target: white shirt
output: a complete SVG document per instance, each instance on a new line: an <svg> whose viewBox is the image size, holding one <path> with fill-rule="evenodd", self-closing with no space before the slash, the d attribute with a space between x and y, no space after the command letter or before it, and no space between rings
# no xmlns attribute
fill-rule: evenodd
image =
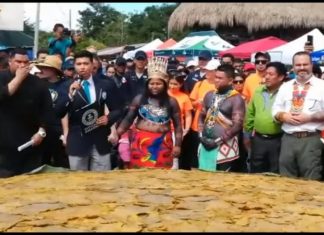
<svg viewBox="0 0 324 235"><path fill-rule="evenodd" d="M90 103L94 103L96 100L96 92L94 83L92 75L91 75L89 79L86 80L89 82L89 86L91 101ZM81 85L83 86L83 82L85 81L82 81Z"/></svg>
<svg viewBox="0 0 324 235"><path fill-rule="evenodd" d="M306 95L302 112L306 114L313 114L320 111L324 111L324 80L319 79L314 76L312 76L309 81L310 81L310 86L308 90ZM279 112L289 112L292 105L293 90L293 86L295 79L291 80L291 81L284 83L280 87L272 108L272 114L273 118ZM299 132L304 131L313 132L324 129L324 123L316 122L311 122L295 126L287 123L282 123L282 130L285 132L290 134L294 132Z"/></svg>

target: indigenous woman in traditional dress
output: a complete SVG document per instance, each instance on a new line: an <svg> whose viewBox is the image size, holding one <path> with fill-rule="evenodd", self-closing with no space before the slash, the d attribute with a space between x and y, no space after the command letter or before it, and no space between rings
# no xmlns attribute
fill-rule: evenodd
<svg viewBox="0 0 324 235"><path fill-rule="evenodd" d="M219 170L228 171L230 170L232 161L239 158L238 135L242 129L244 116L245 116L245 103L241 96L237 91L233 89L232 84L234 76L234 68L229 65L222 65L217 68L215 82L216 91L211 91L206 94L203 103L203 108L199 118L198 128L201 143L198 150L199 162L199 169L209 171L214 171Z"/></svg>
<svg viewBox="0 0 324 235"><path fill-rule="evenodd" d="M132 124L136 117L135 125L130 140L131 150L130 168L169 168L178 169L178 157L180 153L180 149L182 138L182 130L180 113L180 109L176 100L168 95L168 87L167 60L159 57L154 57L148 60L148 79L144 93L136 96L130 105L128 113L119 126L117 130L118 136L121 136ZM175 138L175 143L173 147L171 128L171 120L174 126Z"/></svg>

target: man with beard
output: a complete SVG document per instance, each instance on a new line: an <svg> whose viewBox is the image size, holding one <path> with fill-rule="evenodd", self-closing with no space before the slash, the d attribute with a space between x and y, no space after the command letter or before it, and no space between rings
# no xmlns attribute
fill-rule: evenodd
<svg viewBox="0 0 324 235"><path fill-rule="evenodd" d="M11 53L9 59L9 69L0 72L0 151L0 177L5 177L20 174L31 171L41 165L41 144L46 136L47 125L50 118L48 115L52 113L52 103L50 95L45 83L35 76L30 74L31 66L30 68L27 53L24 49L14 49ZM18 146L32 140L32 145L22 151L18 151Z"/></svg>
<svg viewBox="0 0 324 235"><path fill-rule="evenodd" d="M323 165L321 157L324 145L320 140L320 131L323 130L324 112L324 81L317 78L312 74L312 65L311 58L308 52L303 51L296 53L293 57L293 68L297 78L283 84L279 90L272 109L272 114L275 120L282 123L282 127L284 134L282 138L280 155L279 160L279 170L281 175L291 177L300 177L308 179L319 180L322 178L322 171Z"/></svg>

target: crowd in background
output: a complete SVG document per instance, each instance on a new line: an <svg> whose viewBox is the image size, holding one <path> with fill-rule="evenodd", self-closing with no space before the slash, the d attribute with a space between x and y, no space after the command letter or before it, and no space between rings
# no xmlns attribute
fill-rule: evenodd
<svg viewBox="0 0 324 235"><path fill-rule="evenodd" d="M37 60L30 62L24 49L15 49L8 55L0 55L0 176L6 177L27 172L43 164L79 170L103 171L107 170L152 167L189 170L195 168L207 171L221 170L226 171L252 173L272 172L285 176L321 180L323 175L323 145L320 132L324 129L324 83L320 67L312 63L308 47L303 51L297 52L292 59L293 66L288 70L286 65L272 60L267 52L256 52L254 63L244 61L228 53L217 59L208 51L201 51L197 60L181 62L175 57L163 58L158 57L148 58L144 51L137 51L133 59L126 59L121 56L110 62L97 56L95 48L91 47L79 52L75 52L76 43L80 40L80 33L67 31L62 24L55 24L54 35L48 42L50 47L37 51ZM21 151L16 148L32 138L32 146Z"/></svg>

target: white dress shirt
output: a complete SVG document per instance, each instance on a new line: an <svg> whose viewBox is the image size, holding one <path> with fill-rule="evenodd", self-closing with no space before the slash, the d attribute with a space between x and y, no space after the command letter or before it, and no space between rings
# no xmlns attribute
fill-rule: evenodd
<svg viewBox="0 0 324 235"><path fill-rule="evenodd" d="M94 83L92 75L91 75L89 79L86 80L89 82L89 87L91 100L90 104L94 103L96 100L96 92ZM83 82L85 81L82 81L81 85L83 86Z"/></svg>
<svg viewBox="0 0 324 235"><path fill-rule="evenodd" d="M324 111L324 80L319 79L314 76L312 76L309 81L310 81L310 86L308 90L306 95L302 112L306 114L310 114L311 115L315 113L320 111ZM273 105L272 109L272 113L273 119L278 112L290 112L292 104L293 92L293 86L295 79L282 84L279 90ZM290 134L294 132L299 132L304 131L313 132L324 129L324 123L316 122L310 122L305 124L297 125L292 125L287 123L283 123L282 126L283 131Z"/></svg>

